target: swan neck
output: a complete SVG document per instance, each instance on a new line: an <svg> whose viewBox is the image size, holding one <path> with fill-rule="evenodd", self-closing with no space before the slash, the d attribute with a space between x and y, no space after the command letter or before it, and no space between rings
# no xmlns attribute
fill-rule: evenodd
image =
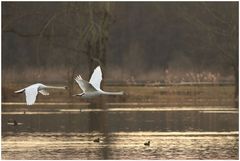
<svg viewBox="0 0 240 161"><path fill-rule="evenodd" d="M53 89L66 89L66 87L62 87L54 86L47 86L44 88Z"/></svg>
<svg viewBox="0 0 240 161"><path fill-rule="evenodd" d="M121 92L110 92L102 91L101 90L102 94L109 95L123 95L123 94L122 90Z"/></svg>

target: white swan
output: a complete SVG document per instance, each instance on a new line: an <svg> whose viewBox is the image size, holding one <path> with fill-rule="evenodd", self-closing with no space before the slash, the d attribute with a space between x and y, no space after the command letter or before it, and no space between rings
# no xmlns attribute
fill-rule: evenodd
<svg viewBox="0 0 240 161"><path fill-rule="evenodd" d="M100 66L96 67L91 77L89 82L86 81L82 79L82 77L80 75L75 78L75 80L78 84L81 89L82 89L83 93L72 95L75 96L81 96L83 98L90 98L101 95L123 95L123 92L107 92L100 89L100 85L102 80L102 74Z"/></svg>
<svg viewBox="0 0 240 161"><path fill-rule="evenodd" d="M13 92L16 93L21 93L25 92L26 100L27 105L31 105L35 103L38 92L42 94L43 95L49 95L49 93L45 90L48 89L67 89L67 87L63 87L49 86L44 85L40 83L35 83L37 84L34 84L20 90Z"/></svg>

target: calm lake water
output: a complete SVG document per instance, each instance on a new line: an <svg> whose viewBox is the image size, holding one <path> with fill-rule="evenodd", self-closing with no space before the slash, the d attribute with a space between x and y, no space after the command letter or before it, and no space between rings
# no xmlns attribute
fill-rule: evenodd
<svg viewBox="0 0 240 161"><path fill-rule="evenodd" d="M194 107L160 107L156 104L120 104L103 104L98 106L89 104L39 104L27 108L22 104L2 104L2 159L238 159L238 109L223 106L207 107L209 106ZM20 124L14 127L10 122L15 120ZM146 141L150 141L150 146L143 145ZM95 138L100 138L100 142L93 142Z"/></svg>

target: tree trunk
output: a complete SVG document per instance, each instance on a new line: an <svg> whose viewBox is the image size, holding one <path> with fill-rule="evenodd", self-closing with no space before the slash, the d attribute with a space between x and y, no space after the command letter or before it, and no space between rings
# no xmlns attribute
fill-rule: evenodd
<svg viewBox="0 0 240 161"><path fill-rule="evenodd" d="M239 108L239 103L238 105L239 101L239 75L238 64L235 68L234 66L234 70L235 82L235 92L234 96L235 106L237 108Z"/></svg>

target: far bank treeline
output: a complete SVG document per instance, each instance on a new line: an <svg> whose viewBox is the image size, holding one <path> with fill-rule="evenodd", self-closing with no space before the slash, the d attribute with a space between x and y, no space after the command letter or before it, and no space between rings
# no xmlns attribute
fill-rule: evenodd
<svg viewBox="0 0 240 161"><path fill-rule="evenodd" d="M160 71L164 73L171 71L204 72L212 71L227 75L232 75L238 83L238 2L2 2L2 61L3 77L5 69L11 69L14 71L30 69L36 69L39 71L32 73L41 78L41 73L47 69L56 68L66 69L70 84L72 84L72 78L81 70L87 69L87 76L97 65L101 65L104 71L106 68L114 74L129 77L139 78L146 73L156 72ZM122 72L114 72L118 69ZM151 75L147 77L151 80Z"/></svg>

